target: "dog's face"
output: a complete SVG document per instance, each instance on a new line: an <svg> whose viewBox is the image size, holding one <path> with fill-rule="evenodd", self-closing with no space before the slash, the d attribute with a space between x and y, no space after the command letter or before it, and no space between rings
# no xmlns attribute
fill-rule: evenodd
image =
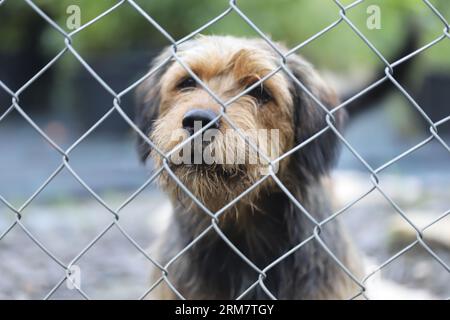
<svg viewBox="0 0 450 320"><path fill-rule="evenodd" d="M274 160L326 127L325 112L283 71L278 72L237 99L234 98L276 69L281 63L280 57L264 41L213 36L197 38L178 47L177 55L210 90L223 102L234 101L224 107L199 84L179 62L173 61L161 68L138 88L139 107L138 112L138 123L140 128L161 151L169 155L167 165L186 187L205 204L215 210L226 204L255 183L267 172L268 164L267 159ZM336 140L333 134L327 132L291 156L271 165L281 179L293 179L292 174L305 183L308 179L317 178L326 173L334 157ZM290 56L287 61L288 69L327 107L337 106L337 100L331 89L323 83L312 67L298 56ZM141 155L144 160L151 154L157 167L163 166L163 158L142 140L140 146ZM167 191L179 198L180 187L164 171L160 180ZM166 50L155 60L154 66L170 56L170 51ZM338 111L335 116L336 126L340 128L342 114ZM193 140L174 151L177 146L187 138ZM195 139L190 137L207 124L208 128L197 134ZM271 185L269 180L262 185L267 187Z"/></svg>

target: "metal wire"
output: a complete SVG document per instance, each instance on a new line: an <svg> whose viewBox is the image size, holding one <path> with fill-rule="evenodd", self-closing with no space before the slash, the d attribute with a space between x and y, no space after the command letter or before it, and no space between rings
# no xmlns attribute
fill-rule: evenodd
<svg viewBox="0 0 450 320"><path fill-rule="evenodd" d="M80 259L104 236L113 228L117 228L136 249L161 272L161 277L139 298L143 299L164 281L181 300L185 298L170 281L169 267L209 233L214 232L247 264L258 273L254 283L235 298L242 299L259 285L271 300L277 298L267 287L264 282L268 271L311 241L317 241L320 245L335 262L357 285L360 289L352 298L362 296L366 298L366 282L377 273L416 246L420 246L449 273L450 267L429 246L424 239L424 231L450 214L450 210L445 212L424 228L420 228L411 221L408 216L380 185L379 173L434 140L438 141L450 154L450 148L439 135L439 126L450 121L450 116L434 123L408 92L395 78L395 67L413 58L437 44L450 38L450 24L429 0L422 1L445 26L442 35L417 50L394 62L389 62L381 53L353 23L347 15L349 11L361 4L364 0L358 0L346 6L342 5L338 0L329 1L336 6L337 20L290 50L284 54L256 24L240 9L237 0L231 0L227 9L184 38L177 41L144 10L134 0L121 0L96 17L70 33L65 32L56 22L31 0L23 0L26 4L60 34L64 48L38 72L15 92L0 80L0 89L11 97L11 105L0 117L0 123L13 111L17 111L35 131L54 149L61 155L61 163L45 181L22 206L16 208L0 194L0 200L8 208L15 219L0 236L0 241L15 228L22 229L35 245L61 268L61 278L44 298L49 299L65 281L70 281L83 298L89 299L89 295L73 282L69 276L73 265ZM264 176L245 192L218 211L212 213L182 183L171 170L168 164L168 157L191 141L185 141L166 154L157 148L153 143L134 123L123 110L121 104L121 97L131 92L140 84L173 59L178 62L222 108L217 118L190 138L194 139L221 117L239 133L242 139L255 150L270 164L269 174ZM249 26L269 45L280 58L279 66L252 86L228 101L223 101L195 75L177 54L178 46L196 35L208 27L224 18L232 12L236 13ZM245 137L224 112L229 105L278 72L283 72L321 108L326 112L326 126L312 136L274 160L270 160L256 145ZM327 131L332 131L345 146L366 169L373 186L323 221L317 221L289 191L277 177L273 168L278 162L309 144ZM111 208L86 182L70 165L70 154L98 127L115 113L122 117L131 128L165 159L163 167L158 170L126 200L116 208ZM112 106L102 117L73 144L65 150L49 137L20 106L20 96L64 55L72 55L101 87L111 96ZM171 56L156 66L142 78L119 92L115 91L83 58L72 45L79 33L123 6L129 6L142 16L169 41L172 47ZM411 148L374 169L364 159L334 126L334 113L386 81L390 81L429 125L430 136ZM266 266L260 269L233 244L222 231L217 223L219 217L230 207L268 178L272 178L292 202L314 225L311 235ZM341 24L346 24L384 64L386 76L359 92L330 111L293 74L286 63L288 57ZM163 266L153 259L126 231L120 224L121 211L164 171L180 186L180 187L211 219L211 223L204 231ZM320 236L322 227L349 209L372 192L378 192L414 231L417 239L392 256L362 279L358 279L336 256ZM111 214L112 221L84 248L67 264L63 262L46 246L21 222L23 210L60 174L63 169L67 170L93 198Z"/></svg>

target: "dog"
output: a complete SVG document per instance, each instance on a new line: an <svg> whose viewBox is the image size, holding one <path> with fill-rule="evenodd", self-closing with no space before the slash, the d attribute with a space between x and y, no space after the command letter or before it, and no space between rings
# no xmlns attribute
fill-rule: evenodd
<svg viewBox="0 0 450 320"><path fill-rule="evenodd" d="M263 40L221 36L201 36L185 42L177 48L177 57L222 101L232 101L225 107L214 97L177 61L173 59L154 71L137 89L137 122L139 129L154 143L155 149L141 138L139 142L139 154L142 160L152 159L156 169L162 169L158 182L171 200L174 210L169 228L164 234L158 246L157 261L164 265L200 236L181 256L170 263L166 277L182 296L189 299L266 299L270 297L260 285L246 291L258 278L259 272L233 250L214 228L202 234L212 224L212 217L204 209L213 214L220 212L216 222L222 234L249 260L261 270L289 252L287 256L264 273L264 285L277 299L349 299L362 291L355 280L362 276L361 257L338 220L334 219L315 229L316 225L333 214L332 187L329 174L339 152L339 137L330 128L306 143L309 139L328 126L327 117L337 131L342 132L347 115L343 108L329 114L339 103L338 97L330 85L323 80L313 66L300 56L293 53L284 60L287 70L280 70L260 83L256 84L278 67L281 60L277 52ZM176 163L163 155L171 152L184 141L184 146L192 147L193 134L200 138L212 129L224 134L201 144L201 151L214 147L215 153L225 157L234 152L249 155L252 143L259 142L255 134L243 134L261 129L277 131L275 156L271 153L273 140L260 147L260 152L269 156L254 163ZM163 281L151 292L153 299L175 299L179 296ZM227 146L225 137L231 136L246 141L233 151ZM152 66L158 66L171 57L171 49L165 49L153 62ZM303 147L278 161L275 169L270 162L303 143ZM354 278L345 273L335 259L342 263ZM190 195L174 180L175 176L191 194ZM162 276L159 269L154 275L154 281ZM288 52L282 44L276 44L280 51ZM304 241L304 246L288 252ZM174 132L184 133L175 139ZM251 192L241 195L251 187ZM194 123L201 123L196 129ZM276 175L277 181L270 174Z"/></svg>

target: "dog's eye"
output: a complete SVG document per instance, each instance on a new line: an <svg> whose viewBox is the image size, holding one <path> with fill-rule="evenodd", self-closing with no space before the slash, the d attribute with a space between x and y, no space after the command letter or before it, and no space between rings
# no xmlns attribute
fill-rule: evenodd
<svg viewBox="0 0 450 320"><path fill-rule="evenodd" d="M253 97L257 100L259 104L265 104L272 100L272 98L268 91L263 88L265 87L261 86L257 86L247 94Z"/></svg>
<svg viewBox="0 0 450 320"><path fill-rule="evenodd" d="M180 81L177 86L177 89L181 90L184 89L195 88L197 84L194 78L190 77L187 77Z"/></svg>

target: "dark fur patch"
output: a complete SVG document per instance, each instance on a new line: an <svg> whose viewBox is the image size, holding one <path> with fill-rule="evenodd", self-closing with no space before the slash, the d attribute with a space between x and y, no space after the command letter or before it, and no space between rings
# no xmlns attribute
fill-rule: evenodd
<svg viewBox="0 0 450 320"><path fill-rule="evenodd" d="M167 62L142 83L141 83L136 91L135 100L136 98L136 123L139 129L148 137L151 131L154 121L157 119L159 111L159 107L161 100L160 95L161 85L160 81L162 76L167 70L172 63ZM145 162L149 155L152 147L140 136L138 134L137 144L139 157L143 163ZM165 49L160 55L153 60L152 64L152 68L157 66L170 56L170 52L169 49Z"/></svg>
<svg viewBox="0 0 450 320"><path fill-rule="evenodd" d="M295 153L295 165L300 176L301 180L308 179L316 179L330 170L334 163L339 153L339 143L338 136L330 129L306 145ZM295 81L290 78L294 109L295 142L296 146L308 139L326 127L326 113ZM337 106L339 101L336 95L329 88L322 85L311 80L310 75L306 72L305 68L312 68L306 65L301 60L294 57L288 61L288 67L295 77L320 101L329 109ZM335 125L338 130L342 129L345 121L346 115L342 109L334 114L335 118Z"/></svg>

